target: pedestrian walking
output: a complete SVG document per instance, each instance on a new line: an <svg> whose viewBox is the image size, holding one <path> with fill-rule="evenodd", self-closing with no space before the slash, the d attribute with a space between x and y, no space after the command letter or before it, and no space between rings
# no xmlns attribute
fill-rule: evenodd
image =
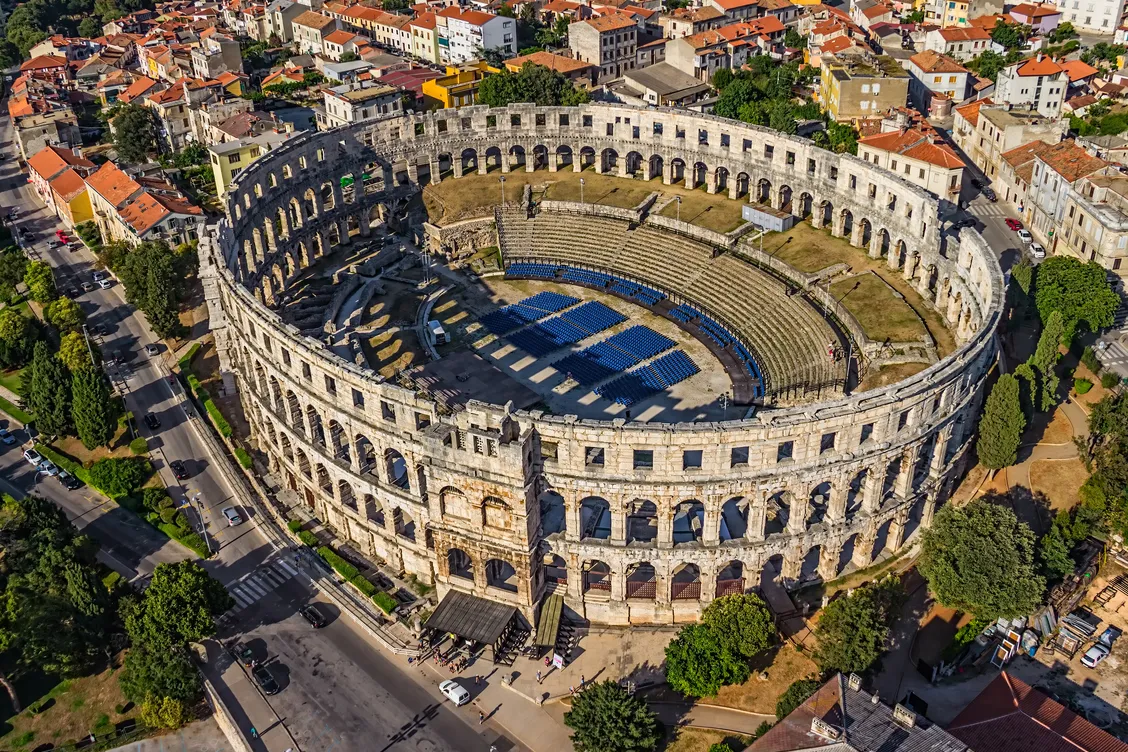
<svg viewBox="0 0 1128 752"><path fill-rule="evenodd" d="M581 676L581 689L586 686L586 681L585 677L582 673Z"/></svg>
<svg viewBox="0 0 1128 752"><path fill-rule="evenodd" d="M479 710L479 724L482 725L484 724L485 716L483 712Z"/></svg>
<svg viewBox="0 0 1128 752"><path fill-rule="evenodd" d="M574 685L570 685L570 686L569 690L571 695L574 695L575 693L575 689Z"/></svg>
<svg viewBox="0 0 1128 752"><path fill-rule="evenodd" d="M537 683L540 684L542 683L542 672L538 669L536 676Z"/></svg>
<svg viewBox="0 0 1128 752"><path fill-rule="evenodd" d="M255 727L251 727L250 731L250 735L252 739L257 739L258 737L258 733Z"/></svg>
<svg viewBox="0 0 1128 752"><path fill-rule="evenodd" d="M479 685L480 684L481 676L476 674L475 677L475 685Z"/></svg>

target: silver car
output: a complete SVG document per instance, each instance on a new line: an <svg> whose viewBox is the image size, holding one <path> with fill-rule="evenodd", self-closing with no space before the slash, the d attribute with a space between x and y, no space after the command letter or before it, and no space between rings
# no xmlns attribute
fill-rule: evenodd
<svg viewBox="0 0 1128 752"><path fill-rule="evenodd" d="M229 526L236 526L242 523L243 519L234 507L227 507L222 510L222 514L226 519Z"/></svg>

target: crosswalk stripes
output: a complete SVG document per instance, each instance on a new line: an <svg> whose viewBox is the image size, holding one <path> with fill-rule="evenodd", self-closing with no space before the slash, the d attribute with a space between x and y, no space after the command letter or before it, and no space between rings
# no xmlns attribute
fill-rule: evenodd
<svg viewBox="0 0 1128 752"><path fill-rule="evenodd" d="M971 210L973 215L983 217L1004 217L1008 214L1005 207L993 203L984 205L974 205Z"/></svg>
<svg viewBox="0 0 1128 752"><path fill-rule="evenodd" d="M1111 367L1128 363L1128 349L1119 342L1114 341L1108 347L1100 359L1106 366Z"/></svg>
<svg viewBox="0 0 1128 752"><path fill-rule="evenodd" d="M289 555L268 561L229 586L228 590L236 605L222 616L228 618L254 604L298 574L294 561Z"/></svg>

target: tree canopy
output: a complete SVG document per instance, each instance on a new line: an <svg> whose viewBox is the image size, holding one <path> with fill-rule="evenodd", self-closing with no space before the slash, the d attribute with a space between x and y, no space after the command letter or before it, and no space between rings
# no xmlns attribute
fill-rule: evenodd
<svg viewBox="0 0 1128 752"><path fill-rule="evenodd" d="M52 353L46 341L40 341L35 344L33 358L26 375L29 376L26 391L27 406L36 419L35 424L38 431L46 436L58 436L67 433L71 425L71 379L65 365Z"/></svg>
<svg viewBox="0 0 1128 752"><path fill-rule="evenodd" d="M108 445L116 430L116 412L105 377L101 371L86 365L73 373L71 389L73 409L72 416L78 437L87 449Z"/></svg>
<svg viewBox="0 0 1128 752"><path fill-rule="evenodd" d="M79 329L85 319L85 315L80 305L71 298L59 297L49 303L44 309L44 316L50 324L63 333Z"/></svg>
<svg viewBox="0 0 1128 752"><path fill-rule="evenodd" d="M822 686L822 682L816 678L799 679L789 685L777 702L776 711L776 720L781 720L789 715L812 695Z"/></svg>
<svg viewBox="0 0 1128 752"><path fill-rule="evenodd" d="M1012 511L986 497L961 507L946 504L938 512L932 525L923 532L921 557L918 566L938 600L946 606L971 613L982 619L1012 618L1031 614L1040 603L1045 587L1045 580L1035 572L1034 561L1035 536L1027 524L1017 519Z"/></svg>
<svg viewBox="0 0 1128 752"><path fill-rule="evenodd" d="M706 608L702 617L702 622L716 632L721 643L731 651L733 655L749 659L775 644L777 637L774 619L766 604L757 594L735 594L716 598Z"/></svg>
<svg viewBox="0 0 1128 752"><path fill-rule="evenodd" d="M34 320L23 314L16 308L10 306L0 310L0 367L16 367L24 365L31 357L33 347L39 336L39 330Z"/></svg>
<svg viewBox="0 0 1128 752"><path fill-rule="evenodd" d="M749 677L749 666L747 661L732 651L717 631L704 624L686 625L665 649L667 683L675 690L691 697L713 696L725 685L741 683Z"/></svg>
<svg viewBox="0 0 1128 752"><path fill-rule="evenodd" d="M516 74L503 67L500 72L486 76L480 84L478 96L479 102L494 107L500 107L516 102L529 102L541 105L554 105L573 106L590 101L586 90L576 88L572 82L559 72L527 61Z"/></svg>
<svg viewBox="0 0 1128 752"><path fill-rule="evenodd" d="M156 132L152 111L148 108L134 103L118 105L112 115L111 125L113 132L115 149L120 160L129 163L137 164L146 162L157 149Z"/></svg>
<svg viewBox="0 0 1128 752"><path fill-rule="evenodd" d="M50 265L42 261L33 261L28 264L23 281L28 286L28 293L32 300L42 304L52 301L57 295L54 279L54 273Z"/></svg>
<svg viewBox="0 0 1128 752"><path fill-rule="evenodd" d="M873 667L884 652L890 628L897 617L904 598L904 592L899 580L891 577L876 583L869 583L858 588L850 595L833 600L822 610L815 630L818 646L814 655L815 661L824 672L865 673Z"/></svg>
<svg viewBox="0 0 1128 752"><path fill-rule="evenodd" d="M1051 256L1038 265L1035 278L1035 303L1044 326L1053 311L1059 311L1063 319L1063 343L1068 344L1079 329L1083 328L1094 331L1113 325L1113 316L1120 303L1120 297L1110 288L1104 269L1095 262L1084 263L1070 256Z"/></svg>
<svg viewBox="0 0 1128 752"><path fill-rule="evenodd" d="M1033 32L1030 26L1004 21L999 18L991 32L991 40L1008 50L1020 50L1025 47L1027 40Z"/></svg>
<svg viewBox="0 0 1128 752"><path fill-rule="evenodd" d="M1026 424L1026 417L1022 408L1019 383L1014 374L1003 374L993 386L980 419L977 451L980 462L989 469L996 470L1013 465L1017 460L1017 453Z"/></svg>
<svg viewBox="0 0 1128 752"><path fill-rule="evenodd" d="M573 732L571 739L576 752L650 752L655 749L662 735L657 719L640 698L633 696L612 679L588 685L573 698L571 710L564 714L564 722Z"/></svg>

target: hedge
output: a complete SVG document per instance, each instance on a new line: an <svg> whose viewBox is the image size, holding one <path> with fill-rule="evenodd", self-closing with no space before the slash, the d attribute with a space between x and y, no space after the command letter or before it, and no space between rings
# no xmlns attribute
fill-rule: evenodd
<svg viewBox="0 0 1128 752"><path fill-rule="evenodd" d="M298 534L299 539L303 544L312 548L317 547L319 542L316 536L309 531L302 530Z"/></svg>
<svg viewBox="0 0 1128 752"><path fill-rule="evenodd" d="M396 599L384 592L376 592L372 597L373 602L386 614L391 614L399 605Z"/></svg>
<svg viewBox="0 0 1128 752"><path fill-rule="evenodd" d="M170 538L174 539L194 551L202 558L210 558L210 554L206 544L201 536L195 532L187 531L174 524L163 522L155 526L162 532Z"/></svg>
<svg viewBox="0 0 1128 752"><path fill-rule="evenodd" d="M34 445L35 449L47 459L52 461L56 465L77 478L88 486L94 487L90 480L89 471L76 460L46 445L36 442Z"/></svg>
<svg viewBox="0 0 1128 752"><path fill-rule="evenodd" d="M180 369L186 376L190 368L191 362L201 347L200 343L197 342L192 344L186 354L178 360L178 365Z"/></svg>
<svg viewBox="0 0 1128 752"><path fill-rule="evenodd" d="M252 459L249 453L243 447L236 447L234 450L234 454L241 466L248 470L252 468Z"/></svg>
<svg viewBox="0 0 1128 752"><path fill-rule="evenodd" d="M6 413L13 418L26 425L33 421L32 416L26 412L22 410L16 405L5 399L0 396L0 410Z"/></svg>
<svg viewBox="0 0 1128 752"><path fill-rule="evenodd" d="M287 522L287 526L290 532L297 534L302 529L303 525L302 521L296 520L290 520Z"/></svg>
<svg viewBox="0 0 1128 752"><path fill-rule="evenodd" d="M374 596L377 591L375 585L360 575L355 576L348 581L366 596Z"/></svg>
<svg viewBox="0 0 1128 752"><path fill-rule="evenodd" d="M321 546L316 549L318 554L328 563L345 579L350 581L359 575L359 571L352 565L346 561L327 546Z"/></svg>
<svg viewBox="0 0 1128 752"><path fill-rule="evenodd" d="M1093 382L1089 380L1081 378L1076 378L1074 381L1074 389L1077 394L1082 395L1090 391L1093 385Z"/></svg>

